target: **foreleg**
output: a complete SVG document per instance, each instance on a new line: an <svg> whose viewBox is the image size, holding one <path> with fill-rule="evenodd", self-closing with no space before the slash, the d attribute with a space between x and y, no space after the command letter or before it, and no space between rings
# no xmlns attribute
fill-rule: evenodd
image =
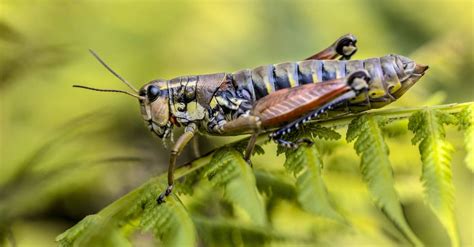
<svg viewBox="0 0 474 247"><path fill-rule="evenodd" d="M165 197L170 195L173 189L174 181L174 171L177 157L178 157L185 147L193 137L197 130L197 126L193 123L192 123L185 127L185 132L180 136L174 145L170 153L170 157L168 171L168 186L166 190L162 193L160 195L157 199L157 203L160 204L164 202Z"/></svg>

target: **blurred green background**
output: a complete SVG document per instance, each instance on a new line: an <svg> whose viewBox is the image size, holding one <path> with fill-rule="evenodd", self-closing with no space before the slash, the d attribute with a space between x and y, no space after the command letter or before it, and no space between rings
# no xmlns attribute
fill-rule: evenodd
<svg viewBox="0 0 474 247"><path fill-rule="evenodd" d="M125 89L123 85L90 56L87 49L94 49L111 67L138 87L152 79L217 72L229 72L265 64L299 60L309 56L330 44L342 34L352 33L358 37L359 50L354 59L382 56L389 53L405 55L430 66L428 74L400 100L389 107L416 106L470 101L474 100L473 75L473 1L384 1L372 0L350 1L56 1L27 1L1 0L0 6L0 230L2 239L8 239L21 246L55 246L54 237L89 214L94 213L166 168L168 155L160 141L150 135L143 124L137 103L129 97L74 89L70 86L76 83L102 88ZM449 240L434 216L422 201L419 179L420 163L416 148L409 143L410 134L400 134L388 141L392 154L403 153L403 157L391 155L397 181L398 190L411 225L426 244L446 245ZM457 201L456 207L463 244L473 244L473 175L463 165L462 136L452 129L447 137L457 148L453 162ZM357 175L351 180L338 175L342 171L348 174L358 174L358 160L351 146L341 141L331 145L339 147L326 156L326 182L331 193L341 200L347 200L347 187L353 188L352 196L367 197L364 186ZM274 222L281 222L282 230L299 231L307 225L292 226L290 219L305 218L284 202L276 208ZM267 145L267 155L254 158L255 168L282 170L283 156L276 156L274 145ZM229 139L200 137L200 152L225 144ZM368 244L375 240L368 234L345 243ZM180 162L194 158L193 150L188 150Z"/></svg>

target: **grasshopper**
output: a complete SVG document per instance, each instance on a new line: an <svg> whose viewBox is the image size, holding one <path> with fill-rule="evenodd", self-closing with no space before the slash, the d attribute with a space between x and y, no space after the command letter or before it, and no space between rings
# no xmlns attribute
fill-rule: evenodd
<svg viewBox="0 0 474 247"><path fill-rule="evenodd" d="M221 136L251 134L244 156L245 160L249 162L258 134L270 131L269 137L279 145L289 148L296 148L301 142L311 142L303 139L296 142L285 140L285 135L296 130L307 121L336 115L349 114L382 107L398 99L423 76L429 66L418 64L405 56L391 54L381 57L362 60L349 60L357 50L357 39L350 33L339 38L331 45L305 60L260 66L253 69L246 69L231 73L222 73L182 76L167 80L163 79L152 80L138 89L110 68L95 52L91 51L92 55L107 69L130 88L133 92L109 89L100 89L77 85L73 86L97 91L123 93L138 99L142 116L149 130L163 140L170 138L174 126L184 128L184 133L179 137L170 150L168 174L168 187L156 200L160 204L173 192L175 161L184 148L198 132Z"/></svg>

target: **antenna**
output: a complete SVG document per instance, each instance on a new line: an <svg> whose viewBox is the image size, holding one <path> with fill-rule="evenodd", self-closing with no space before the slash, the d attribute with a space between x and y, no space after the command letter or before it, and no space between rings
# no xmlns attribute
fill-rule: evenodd
<svg viewBox="0 0 474 247"><path fill-rule="evenodd" d="M146 99L142 96L137 95L126 91L111 89L102 89L94 88L86 86L78 85L73 85L73 87L86 89L89 90L97 91L102 92L108 92L121 93L126 94L139 99L142 100Z"/></svg>
<svg viewBox="0 0 474 247"><path fill-rule="evenodd" d="M134 87L126 80L117 73L104 62L93 50L89 49L90 53L102 64L105 68L119 79L131 89L136 92L138 93L138 90ZM88 88L91 89L92 91L92 88Z"/></svg>

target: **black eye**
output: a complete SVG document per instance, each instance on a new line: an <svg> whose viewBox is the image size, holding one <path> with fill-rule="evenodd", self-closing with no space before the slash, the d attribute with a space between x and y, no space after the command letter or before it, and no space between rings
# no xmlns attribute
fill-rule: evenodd
<svg viewBox="0 0 474 247"><path fill-rule="evenodd" d="M160 92L159 88L153 85L152 85L147 88L147 97L150 102L154 101L159 95L160 97Z"/></svg>

